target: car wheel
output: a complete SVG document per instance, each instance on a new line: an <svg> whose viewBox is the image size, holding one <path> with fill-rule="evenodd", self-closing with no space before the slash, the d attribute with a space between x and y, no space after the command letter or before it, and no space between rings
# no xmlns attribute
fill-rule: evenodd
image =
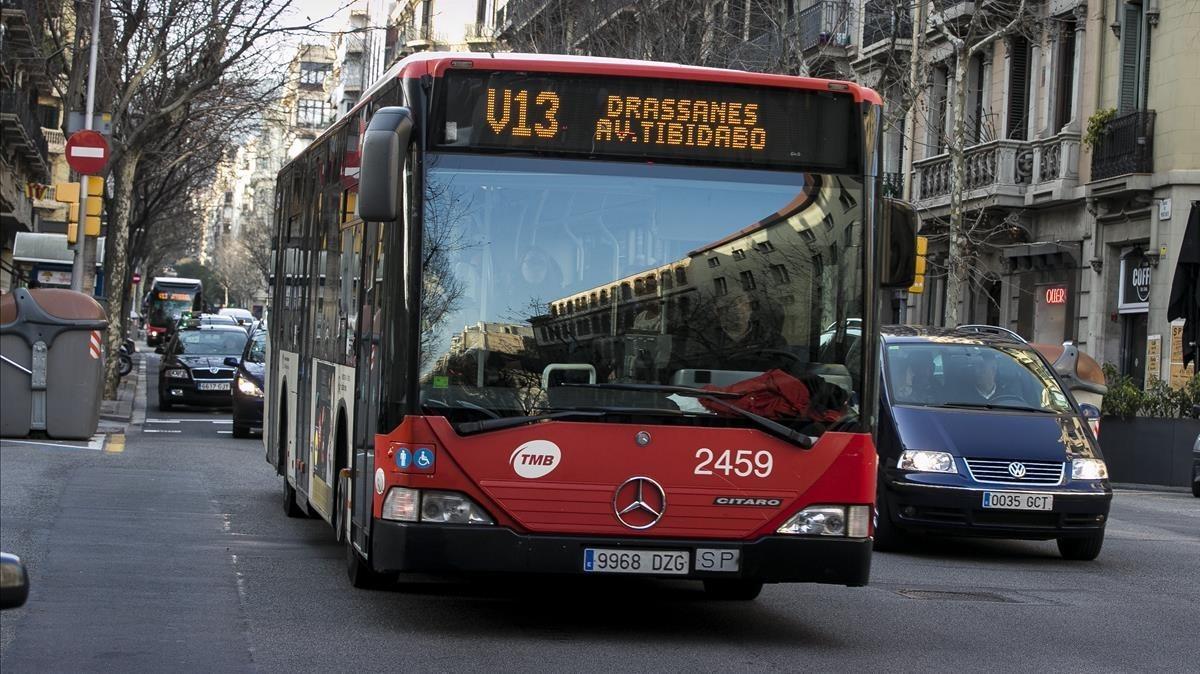
<svg viewBox="0 0 1200 674"><path fill-rule="evenodd" d="M903 548L908 539L903 529L894 523L891 518L891 513L886 497L880 492L876 499L876 514L873 549L877 551L894 551Z"/></svg>
<svg viewBox="0 0 1200 674"><path fill-rule="evenodd" d="M250 438L250 429L248 426L240 425L235 422L232 426L232 437L237 438Z"/></svg>
<svg viewBox="0 0 1200 674"><path fill-rule="evenodd" d="M296 499L297 493L294 487L289 483L286 474L283 478L283 505L286 515L291 518L303 518L308 515L299 505Z"/></svg>
<svg viewBox="0 0 1200 674"><path fill-rule="evenodd" d="M1088 536L1078 537L1061 537L1057 539L1058 548L1063 558L1070 560L1089 561L1096 559L1101 551L1104 539L1104 530Z"/></svg>
<svg viewBox="0 0 1200 674"><path fill-rule="evenodd" d="M763 583L759 581L736 579L720 579L718 580L704 580L704 587L706 594L713 599L737 601L748 601L756 599L759 595L763 587Z"/></svg>
<svg viewBox="0 0 1200 674"><path fill-rule="evenodd" d="M1195 479L1194 477L1192 484L1192 493L1194 497L1200 498L1200 479Z"/></svg>

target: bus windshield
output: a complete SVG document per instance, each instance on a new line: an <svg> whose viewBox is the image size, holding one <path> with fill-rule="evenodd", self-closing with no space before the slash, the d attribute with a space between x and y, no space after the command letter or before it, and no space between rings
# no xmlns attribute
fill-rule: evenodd
<svg viewBox="0 0 1200 674"><path fill-rule="evenodd" d="M150 324L158 326L171 326L175 324L184 312L192 310L194 299L159 299L151 297L147 319ZM177 291L171 294L181 294Z"/></svg>
<svg viewBox="0 0 1200 674"><path fill-rule="evenodd" d="M588 385L621 383L758 392L758 413L813 433L854 413L861 384L861 338L844 329L826 333L826 326L843 326L862 316L861 179L841 175L588 160L440 153L429 155L424 237L423 323L420 362L423 401L429 412L468 420L601 406L656 411L689 420L723 415L721 407L678 391L620 390Z"/></svg>

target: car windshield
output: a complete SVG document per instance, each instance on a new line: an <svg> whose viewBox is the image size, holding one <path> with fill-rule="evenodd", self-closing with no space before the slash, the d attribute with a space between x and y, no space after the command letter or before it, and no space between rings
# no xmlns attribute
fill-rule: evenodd
<svg viewBox="0 0 1200 674"><path fill-rule="evenodd" d="M265 363L266 333L264 330L257 330L251 339L249 347L246 352L245 361L253 363Z"/></svg>
<svg viewBox="0 0 1200 674"><path fill-rule="evenodd" d="M769 390L774 403L752 410L799 428L852 415L861 380L861 340L842 331L822 337L823 329L862 315L861 182L853 177L807 173L567 160L444 154L431 156L425 228L424 315L421 350L422 393L432 412L470 409L486 415L509 416L603 404L711 415L717 410L681 393L570 387L561 384L624 383Z"/></svg>
<svg viewBox="0 0 1200 674"><path fill-rule="evenodd" d="M187 330L179 333L178 344L178 353L185 355L230 355L239 356L243 351L247 337L244 332L229 330Z"/></svg>
<svg viewBox="0 0 1200 674"><path fill-rule="evenodd" d="M889 344L885 350L885 363L889 392L893 403L940 407L970 407L1004 409L1025 409L1044 412L1064 413L1071 411L1068 399L1051 372L1034 350L1025 347L946 343Z"/></svg>

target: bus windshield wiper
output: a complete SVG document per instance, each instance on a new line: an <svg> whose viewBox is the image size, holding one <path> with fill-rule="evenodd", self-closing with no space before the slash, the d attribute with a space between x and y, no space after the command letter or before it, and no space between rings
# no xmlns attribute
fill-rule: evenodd
<svg viewBox="0 0 1200 674"><path fill-rule="evenodd" d="M692 397L707 399L736 414L753 422L762 429L797 445L804 449L812 449L818 438L801 433L770 419L731 404L728 399L740 398L741 394L670 385L626 383L597 383L593 384L569 383L561 386L571 387L652 392L675 393Z"/></svg>
<svg viewBox="0 0 1200 674"><path fill-rule="evenodd" d="M970 409L1009 410L1035 412L1058 415L1058 411L1028 406L1014 405L1008 405L980 402L946 402L936 405L940 407Z"/></svg>
<svg viewBox="0 0 1200 674"><path fill-rule="evenodd" d="M545 420L561 419L574 417L593 418L602 417L610 413L604 410L566 410L537 415L496 418L458 424L456 429L460 435L465 435L520 426L534 423Z"/></svg>

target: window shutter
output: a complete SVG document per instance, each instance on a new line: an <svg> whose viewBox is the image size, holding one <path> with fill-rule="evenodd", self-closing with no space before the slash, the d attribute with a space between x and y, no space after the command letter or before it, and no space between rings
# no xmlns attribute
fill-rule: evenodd
<svg viewBox="0 0 1200 674"><path fill-rule="evenodd" d="M1122 4L1122 23L1120 43L1120 75L1118 103L1119 112L1123 114L1138 109L1139 79L1139 45L1141 33L1141 23L1142 9L1141 5Z"/></svg>
<svg viewBox="0 0 1200 674"><path fill-rule="evenodd" d="M1028 112L1030 52L1027 39L1018 36L1010 39L1010 56L1009 96L1007 103L1008 139L1026 140L1027 136L1027 116Z"/></svg>

